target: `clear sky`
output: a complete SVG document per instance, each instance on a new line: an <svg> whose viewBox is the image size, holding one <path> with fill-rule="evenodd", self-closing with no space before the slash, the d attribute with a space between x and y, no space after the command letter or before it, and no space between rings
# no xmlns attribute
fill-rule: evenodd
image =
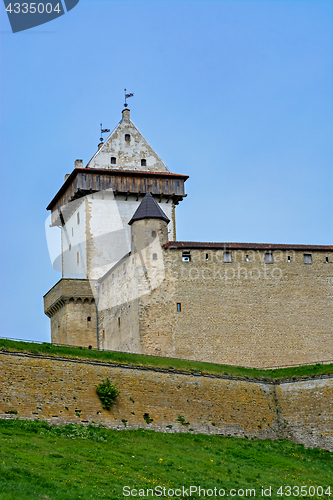
<svg viewBox="0 0 333 500"><path fill-rule="evenodd" d="M60 187L66 174L72 171L77 157L87 163L96 150L100 135L99 124L112 130L121 118L124 87L135 94L129 101L133 121L172 172L191 175L186 184L187 197L176 210L177 240L322 244L332 244L332 2L324 0L203 1L199 0L101 1L81 0L77 6L65 15L40 27L13 34L2 2L0 28L1 56L1 336L50 341L49 319L43 313L43 296L61 277L52 269L45 240L46 207Z"/></svg>

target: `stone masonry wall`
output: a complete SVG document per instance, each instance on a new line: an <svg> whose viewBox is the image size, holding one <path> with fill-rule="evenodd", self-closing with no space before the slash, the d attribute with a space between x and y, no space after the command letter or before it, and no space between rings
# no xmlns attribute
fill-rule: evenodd
<svg viewBox="0 0 333 500"><path fill-rule="evenodd" d="M184 373L168 370L127 367L108 363L15 353L0 352L0 358L2 369L0 373L0 418L42 419L54 424L78 423L87 424L99 424L116 429L132 428L146 428L166 432L186 432L267 438L285 437L308 446L316 446L333 450L333 387L332 378L321 378L296 382L282 383L278 385L223 377ZM119 386L122 392L110 410L103 410L94 386L107 377ZM17 416L8 413L17 410Z"/></svg>
<svg viewBox="0 0 333 500"><path fill-rule="evenodd" d="M191 250L191 262L182 262L182 250L165 250L165 280L158 289L142 299L140 329L144 332L142 353L244 366L265 367L299 364L333 359L333 265L332 252L312 252L312 264L305 264L303 251L273 251L273 264L264 264L265 251L232 251L232 262L224 262L223 250ZM177 312L177 303L180 304L181 311Z"/></svg>

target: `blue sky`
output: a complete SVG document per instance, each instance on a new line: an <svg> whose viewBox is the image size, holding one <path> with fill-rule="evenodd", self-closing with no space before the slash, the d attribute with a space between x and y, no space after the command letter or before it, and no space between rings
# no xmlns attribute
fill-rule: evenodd
<svg viewBox="0 0 333 500"><path fill-rule="evenodd" d="M135 95L130 101L131 118L172 172L191 175L185 186L188 196L177 208L177 240L332 244L332 2L323 0L274 1L170 0L95 1L81 0L73 10L48 24L12 35L2 2L1 7L1 300L2 307L1 336L42 340L50 340L49 319L44 315L42 297L61 276L51 268L44 232L47 205L61 186L65 174L73 171L75 159L80 158L86 163L97 149L100 123L112 130L121 118L124 86Z"/></svg>

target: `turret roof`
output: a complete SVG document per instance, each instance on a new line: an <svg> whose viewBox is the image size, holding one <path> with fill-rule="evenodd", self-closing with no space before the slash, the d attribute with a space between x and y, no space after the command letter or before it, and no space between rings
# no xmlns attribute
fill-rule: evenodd
<svg viewBox="0 0 333 500"><path fill-rule="evenodd" d="M169 219L157 203L149 192L147 192L128 224L131 225L134 221L144 219L152 218L157 219L161 219L169 223L170 221Z"/></svg>

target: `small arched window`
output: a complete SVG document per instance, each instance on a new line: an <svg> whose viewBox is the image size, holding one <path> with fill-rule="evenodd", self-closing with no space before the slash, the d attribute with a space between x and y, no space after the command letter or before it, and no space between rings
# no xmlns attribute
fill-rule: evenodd
<svg viewBox="0 0 333 500"><path fill-rule="evenodd" d="M141 159L141 166L146 166L146 159Z"/></svg>
<svg viewBox="0 0 333 500"><path fill-rule="evenodd" d="M116 164L116 157L111 157L111 164Z"/></svg>
<svg viewBox="0 0 333 500"><path fill-rule="evenodd" d="M125 141L128 142L130 141L130 134L125 134Z"/></svg>

